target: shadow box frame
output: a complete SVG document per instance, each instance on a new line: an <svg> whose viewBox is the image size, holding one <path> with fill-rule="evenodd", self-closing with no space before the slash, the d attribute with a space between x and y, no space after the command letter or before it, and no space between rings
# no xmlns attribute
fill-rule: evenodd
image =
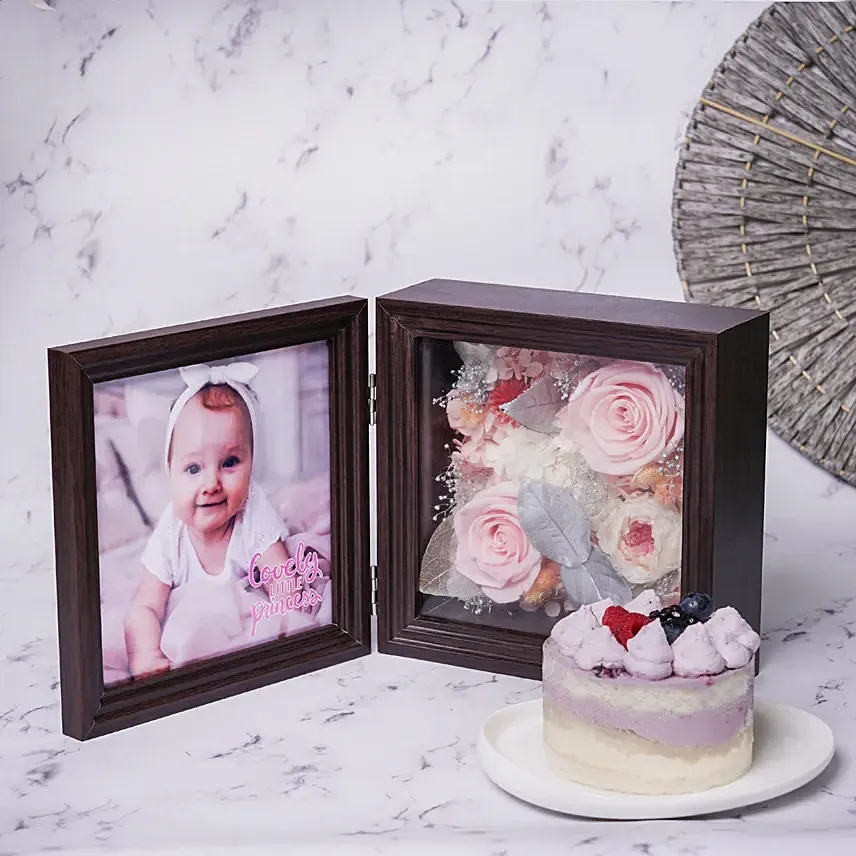
<svg viewBox="0 0 856 856"><path fill-rule="evenodd" d="M427 343L461 341L681 365L686 368L681 591L707 591L716 603L734 605L756 630L760 629L769 314L761 311L449 280L430 280L375 299L375 370L369 371L368 300L358 297L341 297L48 349L55 542L63 732L82 741L371 653L372 615L376 615L378 652L539 680L544 633L510 630L420 612L419 568L428 537L424 524L425 506L437 500L419 488L427 380L422 348ZM329 342L332 624L116 686L104 687L101 642L100 584L95 469L93 384L203 362L212 362L320 340ZM370 558L370 429L375 430L376 560Z"/></svg>
<svg viewBox="0 0 856 856"><path fill-rule="evenodd" d="M514 631L419 614L418 568L427 540L420 527L419 468L420 405L425 401L420 342L426 340L462 341L686 366L686 401L681 592L707 591L717 604L734 606L760 633L769 333L769 312L594 294L433 279L376 299L378 498L378 648L381 652L540 680L543 634Z"/></svg>
<svg viewBox="0 0 856 856"><path fill-rule="evenodd" d="M371 617L369 541L367 302L361 298L341 297L48 349L48 361L62 726L64 734L83 741L364 655L371 651ZM94 384L195 364L224 360L326 339L329 357L332 624L105 688L103 668L93 391Z"/></svg>

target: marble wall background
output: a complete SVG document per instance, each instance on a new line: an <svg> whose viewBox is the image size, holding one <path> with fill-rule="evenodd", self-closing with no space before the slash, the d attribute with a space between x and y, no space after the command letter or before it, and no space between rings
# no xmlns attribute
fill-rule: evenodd
<svg viewBox="0 0 856 856"><path fill-rule="evenodd" d="M15 450L3 476L13 482L11 513L44 516L49 474L44 350L51 345L348 292L370 296L435 276L681 299L670 243L670 196L676 150L690 108L716 62L762 5L607 3L453 2L446 0L185 3L58 0L56 13L40 12L24 2L5 0L0 7L0 109L6 119L0 132L2 329L3 405L5 437Z"/></svg>
<svg viewBox="0 0 856 856"><path fill-rule="evenodd" d="M207 772L248 738L239 723L252 702L243 697L194 716L209 736L195 738L190 717L178 717L84 750L59 736L45 350L48 346L348 292L369 296L437 276L681 300L670 240L670 199L676 153L689 112L715 64L763 7L763 3L483 2L476 0L235 0L213 2L58 0L52 13L20 0L0 0L0 405L3 457L0 492L0 852L23 852L46 844L130 843L214 838L209 811L236 787L255 797L241 835L276 835L265 793L283 793L282 765L265 764L246 747L224 762L230 775ZM500 805L511 853L533 821L525 806L509 806L483 782L470 748L480 718L532 688L523 682L378 658L252 695L277 707L257 726L263 741L287 728L301 746L322 746L327 754L281 753L282 762L316 769L286 778L304 788L285 811L297 829L310 836L323 792L339 798L374 774L377 783L361 793L359 810L337 816L333 831L488 828ZM769 461L765 611L769 696L809 706L822 697L824 717L839 729L853 728L844 675L854 675L856 491L845 489L771 437ZM409 752L374 766L354 746L355 728L335 712L372 704L385 716L407 716L429 701L457 714L420 725ZM856 796L853 772L808 806L787 807L788 823L812 826L822 805L829 829L848 829ZM164 802L157 797L160 773L145 759L149 742L190 747ZM109 773L116 750L140 767L133 781ZM387 801L392 776L414 779ZM317 722L304 712L326 707L334 712ZM562 845L561 822L543 821ZM192 792L198 794L187 812L175 807ZM107 781L86 796L82 781Z"/></svg>

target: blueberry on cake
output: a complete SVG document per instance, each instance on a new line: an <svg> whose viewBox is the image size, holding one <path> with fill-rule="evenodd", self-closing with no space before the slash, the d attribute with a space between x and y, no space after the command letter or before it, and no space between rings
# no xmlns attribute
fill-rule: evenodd
<svg viewBox="0 0 856 856"><path fill-rule="evenodd" d="M621 608L608 599L579 609L557 623L543 648L543 723L548 765L562 777L599 789L642 794L670 794L698 792L736 780L751 767L753 747L754 657L761 639L736 610L729 606L714 610L710 597L699 592L686 595L678 605L664 608L654 593L646 591Z"/></svg>

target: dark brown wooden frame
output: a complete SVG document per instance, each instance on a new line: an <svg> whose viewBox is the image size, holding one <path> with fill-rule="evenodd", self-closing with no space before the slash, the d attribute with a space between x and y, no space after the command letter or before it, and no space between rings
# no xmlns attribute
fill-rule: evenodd
<svg viewBox="0 0 856 856"><path fill-rule="evenodd" d="M67 735L84 740L363 655L371 650L369 541L367 301L357 298L337 298L48 350L57 589L63 730ZM202 362L225 359L318 340L328 340L330 359L331 505L333 624L304 634L105 689L103 679L93 408L93 384Z"/></svg>
<svg viewBox="0 0 856 856"><path fill-rule="evenodd" d="M679 364L686 366L686 419L682 589L710 592L716 603L735 606L757 630L760 625L766 431L766 403L769 320L767 313L708 306L433 279L385 296L377 300L378 618L378 648L384 652L540 680L543 636L418 615L419 523L419 419L421 395L419 345L421 339L459 340Z"/></svg>

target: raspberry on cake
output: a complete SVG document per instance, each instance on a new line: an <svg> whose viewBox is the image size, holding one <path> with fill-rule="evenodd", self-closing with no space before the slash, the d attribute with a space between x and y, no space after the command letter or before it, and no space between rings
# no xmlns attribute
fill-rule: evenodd
<svg viewBox="0 0 856 856"><path fill-rule="evenodd" d="M615 637L626 650L628 641L632 638L646 625L653 621L648 616L639 613L631 612L621 606L610 606L604 612L602 623L610 629Z"/></svg>
<svg viewBox="0 0 856 856"><path fill-rule="evenodd" d="M709 595L690 593L675 607L663 608L653 593L645 592L622 608L607 600L583 607L557 623L544 645L543 678L544 737L548 763L560 776L597 788L631 793L670 794L702 791L738 779L751 766L753 747L754 659L761 639L736 610L728 606L714 611Z"/></svg>

